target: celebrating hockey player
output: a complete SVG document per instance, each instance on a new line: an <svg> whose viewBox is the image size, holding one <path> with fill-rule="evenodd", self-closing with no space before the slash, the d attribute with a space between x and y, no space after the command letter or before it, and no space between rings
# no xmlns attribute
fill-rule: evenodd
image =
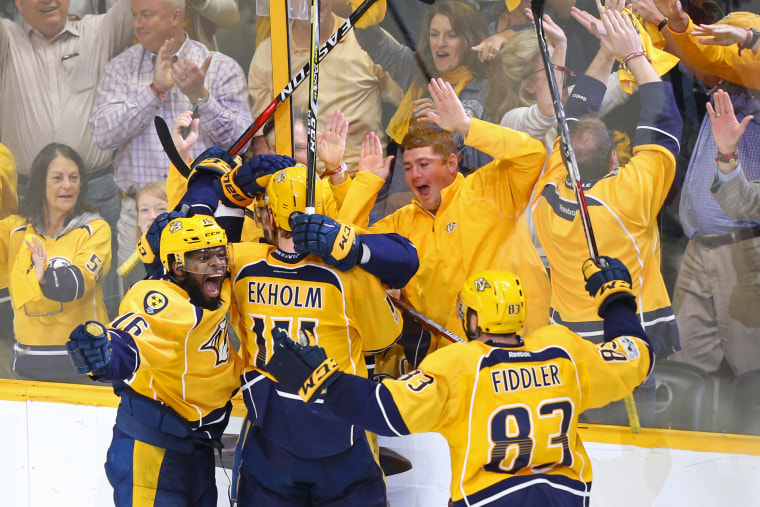
<svg viewBox="0 0 760 507"><path fill-rule="evenodd" d="M266 204L261 218L273 232L274 245L263 243L234 244L230 264L232 283L232 320L241 339L244 362L244 398L248 412L238 444L234 485L239 506L322 505L373 506L385 507L387 503L383 473L373 457L365 432L336 417L320 405L306 405L286 392L261 371L273 352L272 331L277 327L293 334L308 332L331 354L334 369L364 377L368 375L362 353L382 350L394 343L401 331L401 320L378 278L368 271L391 271L402 286L415 273L418 263L416 252L411 243L397 235L356 235L354 229L320 213L328 196L321 185L315 187L315 207L318 214L304 215L307 183L306 167L298 166L280 170L273 174L266 188ZM382 269L382 262L388 242L395 242L399 254ZM308 252L322 252L321 257Z"/></svg>
<svg viewBox="0 0 760 507"><path fill-rule="evenodd" d="M490 270L469 276L459 294L458 313L470 343L458 343L435 351L423 360L418 369L397 380L385 380L381 385L337 370L322 348L294 343L282 330L273 330L275 351L267 369L285 389L310 402L322 398L320 405L344 420L382 435L395 436L431 431L441 433L449 443L452 465L451 496L455 507L470 505L508 505L579 506L588 504L592 477L591 463L577 432L578 415L587 408L597 407L625 396L644 380L652 366L649 342L636 316L636 304L628 269L618 260L604 256L607 263L603 268L590 259L582 266L588 292L595 297L605 328L604 343L595 345L560 325L545 326L523 337L516 334L525 319L526 301L519 278L509 272Z"/></svg>
<svg viewBox="0 0 760 507"><path fill-rule="evenodd" d="M79 373L88 373L92 378L113 383L114 390L121 398L105 466L108 479L114 489L115 506L150 505L193 505L209 507L217 505L214 456L231 410L230 399L240 386L241 362L229 341L226 317L230 300L230 285L227 279L227 239L224 231L211 217L200 215L188 217L174 213L158 215L151 231L160 232L160 259L167 274L164 278L140 281L131 288L121 303L120 314L108 327L94 320L78 326L71 334L67 346Z"/></svg>

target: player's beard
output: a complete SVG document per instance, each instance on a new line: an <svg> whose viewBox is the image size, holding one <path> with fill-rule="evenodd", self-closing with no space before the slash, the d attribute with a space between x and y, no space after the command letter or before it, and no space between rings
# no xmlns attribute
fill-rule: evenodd
<svg viewBox="0 0 760 507"><path fill-rule="evenodd" d="M221 294L212 298L207 297L203 289L205 277L198 277L186 272L186 276L182 285L190 297L190 301L197 306L209 310L215 310L221 307L222 303Z"/></svg>

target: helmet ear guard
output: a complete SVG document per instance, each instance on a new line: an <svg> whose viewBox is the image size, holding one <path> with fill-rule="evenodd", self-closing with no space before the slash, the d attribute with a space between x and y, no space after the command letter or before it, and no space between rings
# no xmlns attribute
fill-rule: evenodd
<svg viewBox="0 0 760 507"><path fill-rule="evenodd" d="M459 295L457 312L468 339L473 340L478 338L481 333L498 334L514 334L522 328L526 313L526 298L519 278L512 273L504 271L488 270L473 275L467 279ZM469 316L472 312L478 315L478 327L474 333L468 330Z"/></svg>
<svg viewBox="0 0 760 507"><path fill-rule="evenodd" d="M181 270L185 266L185 254L197 250L222 246L227 246L226 232L216 222L212 217L203 215L195 215L191 217L180 217L169 222L162 232L160 243L160 256L162 264L168 273L172 273L172 263L177 262Z"/></svg>

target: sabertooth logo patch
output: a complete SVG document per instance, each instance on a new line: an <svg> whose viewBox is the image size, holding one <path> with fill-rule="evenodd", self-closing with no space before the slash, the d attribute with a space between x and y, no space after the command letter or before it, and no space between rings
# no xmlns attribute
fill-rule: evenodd
<svg viewBox="0 0 760 507"><path fill-rule="evenodd" d="M476 290L480 292L482 292L491 287L489 283L485 280L487 279L481 277L474 282Z"/></svg>
<svg viewBox="0 0 760 507"><path fill-rule="evenodd" d="M230 356L230 347L228 337L226 320L222 320L219 325L208 341L201 346L199 350L210 350L214 352L216 356L215 366L218 366L227 363Z"/></svg>
<svg viewBox="0 0 760 507"><path fill-rule="evenodd" d="M170 232L176 232L182 229L182 222L181 222L177 220L172 222L169 225Z"/></svg>
<svg viewBox="0 0 760 507"><path fill-rule="evenodd" d="M162 294L156 291L150 291L146 296L144 302L144 308L145 312L149 315L153 315L159 312L166 307L168 301L166 297Z"/></svg>
<svg viewBox="0 0 760 507"><path fill-rule="evenodd" d="M286 176L286 173L283 171L277 175L275 182L277 183L281 183L285 180Z"/></svg>
<svg viewBox="0 0 760 507"><path fill-rule="evenodd" d="M455 230L458 225L456 222L453 221L448 224L447 224L445 228L446 232L451 233Z"/></svg>

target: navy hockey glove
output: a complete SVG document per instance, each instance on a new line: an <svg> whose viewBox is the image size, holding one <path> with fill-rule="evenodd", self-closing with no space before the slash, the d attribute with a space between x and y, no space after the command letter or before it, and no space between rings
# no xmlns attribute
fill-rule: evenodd
<svg viewBox="0 0 760 507"><path fill-rule="evenodd" d="M212 145L199 155L193 162L190 168L195 170L196 166L208 159L220 159L225 162L231 167L235 167L238 163L234 157L232 157L228 151L217 145Z"/></svg>
<svg viewBox="0 0 760 507"><path fill-rule="evenodd" d="M296 165L295 159L286 156L274 154L265 154L256 156L237 167L231 172L223 176L220 181L221 190L227 199L240 206L248 206L254 198L261 196L264 192L272 174L282 169Z"/></svg>
<svg viewBox="0 0 760 507"><path fill-rule="evenodd" d="M280 328L274 328L272 332L274 343L274 351L271 359L265 368L289 392L296 393L306 402L316 401L319 397L340 375L338 364L334 359L328 358L323 348L315 346L308 345L308 339L303 339L303 345L292 340L286 331Z"/></svg>
<svg viewBox="0 0 760 507"><path fill-rule="evenodd" d="M340 223L325 215L294 212L289 218L289 223L292 230L295 250L300 253L311 253L320 257L329 265L333 266L342 271L347 271L355 266L359 262L362 251L361 242L357 240L353 227Z"/></svg>
<svg viewBox="0 0 760 507"><path fill-rule="evenodd" d="M78 374L91 374L96 377L105 373L106 369L112 358L112 349L107 330L102 324L96 321L89 321L76 327L72 332L66 345L69 354Z"/></svg>
<svg viewBox="0 0 760 507"><path fill-rule="evenodd" d="M595 298L598 315L603 318L606 310L613 301L623 300L636 311L636 299L632 289L631 276L626 266L618 259L600 255L598 263L590 258L585 261L582 268L587 290L590 295Z"/></svg>
<svg viewBox="0 0 760 507"><path fill-rule="evenodd" d="M177 218L185 217L186 213L182 211L163 212L155 218L148 231L142 235L138 241L137 250L145 267L147 274L152 278L163 276L163 268L160 259L160 243L161 233L168 223Z"/></svg>

